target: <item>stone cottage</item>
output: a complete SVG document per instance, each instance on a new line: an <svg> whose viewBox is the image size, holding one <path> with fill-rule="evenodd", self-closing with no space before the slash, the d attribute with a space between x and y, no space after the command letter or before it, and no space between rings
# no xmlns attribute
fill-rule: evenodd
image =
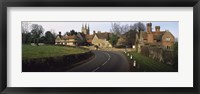
<svg viewBox="0 0 200 94"><path fill-rule="evenodd" d="M111 33L105 32L104 33L98 32L99 33L95 33L93 39L92 38L92 43L93 45L97 45L97 46L105 48L108 47L112 47L112 46L109 42L110 36L111 38Z"/></svg>

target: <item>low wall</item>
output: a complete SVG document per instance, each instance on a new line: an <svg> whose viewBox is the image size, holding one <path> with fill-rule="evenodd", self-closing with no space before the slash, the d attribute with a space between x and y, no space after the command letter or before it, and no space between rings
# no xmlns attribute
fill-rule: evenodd
<svg viewBox="0 0 200 94"><path fill-rule="evenodd" d="M146 46L142 47L141 52L143 55L150 57L160 62L167 63L167 64L171 64L172 66L173 62L173 51L170 49L166 49L157 47L153 47Z"/></svg>
<svg viewBox="0 0 200 94"><path fill-rule="evenodd" d="M22 71L25 72L46 72L50 71L48 72L61 71L65 71L62 69L67 69L74 65L90 58L94 55L90 50L89 52L81 53L82 54L66 55L53 57L39 58L32 59L22 60Z"/></svg>

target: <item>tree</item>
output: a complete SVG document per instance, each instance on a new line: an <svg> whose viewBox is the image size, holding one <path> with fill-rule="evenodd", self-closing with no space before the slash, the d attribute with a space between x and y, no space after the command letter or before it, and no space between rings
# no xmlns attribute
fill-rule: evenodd
<svg viewBox="0 0 200 94"><path fill-rule="evenodd" d="M47 37L43 36L39 39L39 43L45 43L46 42L46 38Z"/></svg>
<svg viewBox="0 0 200 94"><path fill-rule="evenodd" d="M57 35L54 29L50 29L50 31L53 35L56 39L56 37Z"/></svg>
<svg viewBox="0 0 200 94"><path fill-rule="evenodd" d="M137 31L139 34L141 31L145 31L145 25L141 22L137 22L139 23L136 23L132 25L124 24L126 25L120 25L120 23L113 23L112 22L110 31L114 33L112 34L118 35L116 36L120 37L117 44L118 46L122 45L120 46L133 46L131 45L135 44Z"/></svg>
<svg viewBox="0 0 200 94"><path fill-rule="evenodd" d="M126 34L125 32L126 40L126 44L130 46L134 45L136 40L136 35L137 31L135 30L129 30Z"/></svg>
<svg viewBox="0 0 200 94"><path fill-rule="evenodd" d="M31 25L27 22L22 22L21 27L22 25L22 33L28 33L29 29L29 25Z"/></svg>
<svg viewBox="0 0 200 94"><path fill-rule="evenodd" d="M128 24L122 25L119 24L121 23L111 23L111 27L110 31L116 35L119 36L129 31L130 30L130 26Z"/></svg>
<svg viewBox="0 0 200 94"><path fill-rule="evenodd" d="M65 32L64 35L65 37L66 35L69 36L70 35L69 32Z"/></svg>
<svg viewBox="0 0 200 94"><path fill-rule="evenodd" d="M121 23L111 23L111 27L110 31L115 34L115 35L120 36L122 32L120 31L122 30L120 24Z"/></svg>
<svg viewBox="0 0 200 94"><path fill-rule="evenodd" d="M136 30L137 32L144 31L146 30L145 25L141 22L137 22L139 23L135 23L135 24L130 26L131 31L132 30Z"/></svg>
<svg viewBox="0 0 200 94"><path fill-rule="evenodd" d="M27 44L31 43L32 39L32 36L30 32L26 32L28 33L22 33L22 42L23 44Z"/></svg>
<svg viewBox="0 0 200 94"><path fill-rule="evenodd" d="M77 35L77 32L74 30L70 30L70 35Z"/></svg>
<svg viewBox="0 0 200 94"><path fill-rule="evenodd" d="M120 29L121 34L123 34L129 31L130 30L130 26L127 24L123 25L120 27L121 31Z"/></svg>
<svg viewBox="0 0 200 94"><path fill-rule="evenodd" d="M178 68L178 42L175 42L173 46L173 59L174 67L177 68Z"/></svg>
<svg viewBox="0 0 200 94"><path fill-rule="evenodd" d="M45 34L45 43L48 44L54 44L55 38L55 36L50 32L52 31L47 31Z"/></svg>
<svg viewBox="0 0 200 94"><path fill-rule="evenodd" d="M32 39L32 36L30 32L29 33L29 29L30 25L29 27L30 24L27 22L22 22L22 26L21 24L22 28L22 43L25 44L31 43Z"/></svg>
<svg viewBox="0 0 200 94"><path fill-rule="evenodd" d="M40 25L36 24L32 24L31 27L32 30L31 31L33 38L34 43L38 46L40 45L38 45L40 36L43 34L44 30L44 28Z"/></svg>
<svg viewBox="0 0 200 94"><path fill-rule="evenodd" d="M115 34L112 34L109 41L113 47L117 44L118 40L119 37Z"/></svg>

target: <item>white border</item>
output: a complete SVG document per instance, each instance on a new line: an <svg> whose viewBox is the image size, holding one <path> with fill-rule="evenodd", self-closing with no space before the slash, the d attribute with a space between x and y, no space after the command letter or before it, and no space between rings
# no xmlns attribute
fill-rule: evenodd
<svg viewBox="0 0 200 94"><path fill-rule="evenodd" d="M71 7L36 7L8 7L7 10L7 37L8 42L7 46L8 48L7 52L8 52L7 58L8 62L7 64L8 68L7 73L7 83L8 87L193 87L193 8L191 7L134 7ZM87 73L71 72L55 72L47 73L43 72L39 73L22 73L21 70L21 21L63 21L68 21L131 21L179 21L179 72L155 72L157 73L149 72L129 72L127 73L121 72L109 73L111 72L95 73L91 72Z"/></svg>

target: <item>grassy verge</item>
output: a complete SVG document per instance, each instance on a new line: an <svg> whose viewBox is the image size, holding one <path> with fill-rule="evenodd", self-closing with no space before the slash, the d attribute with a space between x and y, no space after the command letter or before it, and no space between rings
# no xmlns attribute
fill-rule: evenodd
<svg viewBox="0 0 200 94"><path fill-rule="evenodd" d="M134 52L129 52L130 56L129 54L130 57L132 54L133 59L137 61L136 62L139 67L133 68L133 66L131 66L131 71L138 71L145 72L143 71L148 72L175 72L179 71L170 65L168 65L164 63L159 62L151 58L145 56L141 54ZM133 65L133 60L130 60L129 58L130 64L131 65Z"/></svg>
<svg viewBox="0 0 200 94"><path fill-rule="evenodd" d="M36 46L26 45L22 45L22 59L38 58L48 57L52 57L65 55L76 54L87 52L89 50L84 49L71 47L59 46L53 46L49 45L41 46Z"/></svg>

